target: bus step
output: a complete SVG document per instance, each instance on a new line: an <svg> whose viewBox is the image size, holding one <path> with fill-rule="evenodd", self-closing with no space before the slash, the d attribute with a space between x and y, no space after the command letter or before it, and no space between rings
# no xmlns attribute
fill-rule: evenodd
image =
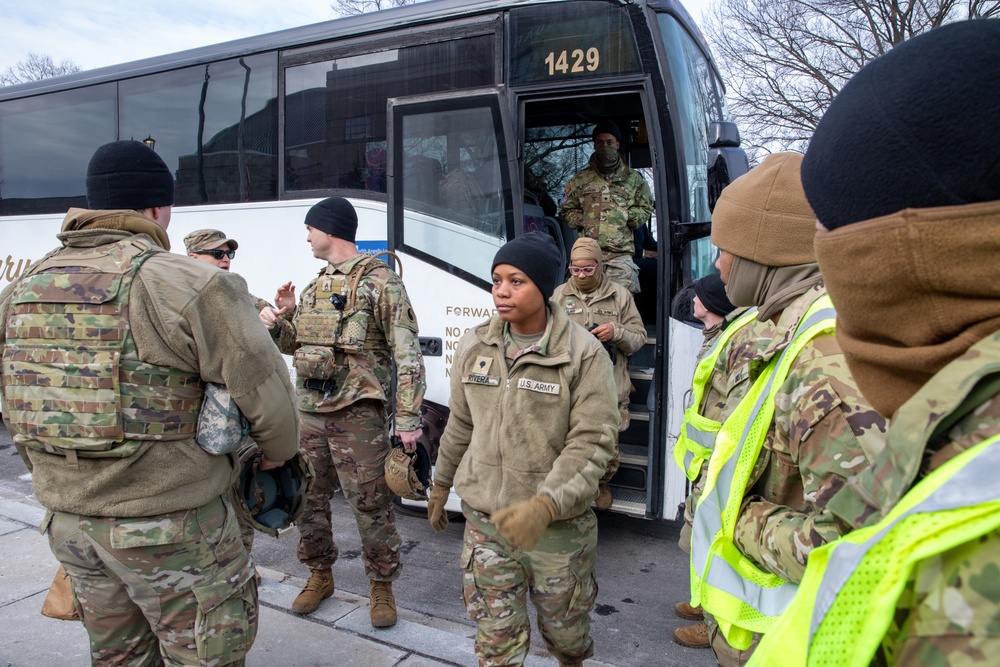
<svg viewBox="0 0 1000 667"><path fill-rule="evenodd" d="M635 403L631 403L628 407L631 420L650 421L650 412L648 407L644 405Z"/></svg>
<svg viewBox="0 0 1000 667"><path fill-rule="evenodd" d="M654 372L653 368L634 368L630 370L629 376L631 380L648 381L652 381L654 376Z"/></svg>
<svg viewBox="0 0 1000 667"><path fill-rule="evenodd" d="M648 464L648 448L633 444L620 444L620 463L645 468Z"/></svg>
<svg viewBox="0 0 1000 667"><path fill-rule="evenodd" d="M630 489L618 488L612 485L613 500L611 510L617 512L642 518L646 516L646 495L644 491L639 491Z"/></svg>

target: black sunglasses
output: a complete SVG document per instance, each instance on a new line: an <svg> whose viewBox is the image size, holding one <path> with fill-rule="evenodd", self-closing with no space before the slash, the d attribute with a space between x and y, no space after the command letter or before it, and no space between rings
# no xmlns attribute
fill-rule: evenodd
<svg viewBox="0 0 1000 667"><path fill-rule="evenodd" d="M211 255L216 260L221 260L224 256L232 260L235 256L236 251L232 249L227 250L213 249L209 250L194 251L195 254L200 254Z"/></svg>

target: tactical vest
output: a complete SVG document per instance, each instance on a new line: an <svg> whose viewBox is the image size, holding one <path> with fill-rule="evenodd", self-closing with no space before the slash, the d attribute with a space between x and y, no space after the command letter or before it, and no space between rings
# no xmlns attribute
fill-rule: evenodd
<svg viewBox="0 0 1000 667"><path fill-rule="evenodd" d="M48 453L65 455L72 466L78 457L129 457L147 440L176 440L194 437L203 395L203 382L196 374L140 362L130 330L128 311L131 284L141 264L160 249L141 237L135 236L95 248L69 248L46 255L13 289L6 325L6 343L2 355L5 408L14 442Z"/></svg>
<svg viewBox="0 0 1000 667"><path fill-rule="evenodd" d="M718 359L726 349L729 342L736 333L756 320L757 309L753 308L731 322L721 334L717 337L708 353L697 365L692 382L690 404L685 412L680 434L674 449L674 460L691 482L695 481L701 472L703 463L710 458L716 436L723 423L706 417L700 413L706 389L711 379Z"/></svg>
<svg viewBox="0 0 1000 667"><path fill-rule="evenodd" d="M833 332L835 327L835 312L828 296L823 295L808 308L785 350L770 362L732 414L724 422L717 436L709 462L705 487L695 512L692 538L691 567L692 604L701 606L715 616L728 643L739 651L749 648L754 632L766 632L792 600L797 587L768 572L762 571L738 549L734 541L735 530L747 485L773 419L777 393L787 377L796 357L809 342L821 334Z"/></svg>
<svg viewBox="0 0 1000 667"><path fill-rule="evenodd" d="M363 275L386 265L371 256L361 258L346 276L332 273L331 267L327 267L318 275L313 292L304 296L296 322L296 338L301 348L296 353L297 360L311 355L317 358L324 356L323 349L355 354L365 350L388 350L388 344L379 330L375 316L364 302L359 303L357 297L358 285ZM332 377L332 367L327 372L323 370L324 363L316 363L313 370L301 371L297 362L296 369L305 377L324 379ZM327 355L332 366L332 356L327 351Z"/></svg>

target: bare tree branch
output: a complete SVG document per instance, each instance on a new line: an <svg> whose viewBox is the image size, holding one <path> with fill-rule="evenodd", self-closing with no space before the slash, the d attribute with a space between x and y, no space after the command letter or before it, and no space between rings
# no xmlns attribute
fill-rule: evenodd
<svg viewBox="0 0 1000 667"><path fill-rule="evenodd" d="M14 85L78 72L82 69L71 60L65 59L57 65L49 54L29 53L27 57L12 66L8 66L0 75L0 86Z"/></svg>
<svg viewBox="0 0 1000 667"><path fill-rule="evenodd" d="M342 16L358 15L391 7L397 7L414 4L421 0L333 0L330 7L337 15Z"/></svg>
<svg viewBox="0 0 1000 667"><path fill-rule="evenodd" d="M827 107L846 82L865 64L909 38L954 20L1000 16L1000 0L719 0L704 26L728 86L729 107L752 155L773 150L803 150Z"/></svg>

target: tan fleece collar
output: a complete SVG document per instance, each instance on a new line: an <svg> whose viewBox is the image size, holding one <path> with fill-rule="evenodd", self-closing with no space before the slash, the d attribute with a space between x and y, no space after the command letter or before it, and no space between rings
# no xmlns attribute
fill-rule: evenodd
<svg viewBox="0 0 1000 667"><path fill-rule="evenodd" d="M70 208L62 224L62 232L103 229L115 231L123 231L135 234L146 234L158 245L166 250L170 250L170 241L165 230L151 220L132 210L115 210L93 211L84 209Z"/></svg>
<svg viewBox="0 0 1000 667"><path fill-rule="evenodd" d="M905 210L895 214L816 234L816 254L830 295L838 312L837 337L861 392L882 415L889 417L936 373L980 340L1000 327L1000 201L960 206Z"/></svg>

